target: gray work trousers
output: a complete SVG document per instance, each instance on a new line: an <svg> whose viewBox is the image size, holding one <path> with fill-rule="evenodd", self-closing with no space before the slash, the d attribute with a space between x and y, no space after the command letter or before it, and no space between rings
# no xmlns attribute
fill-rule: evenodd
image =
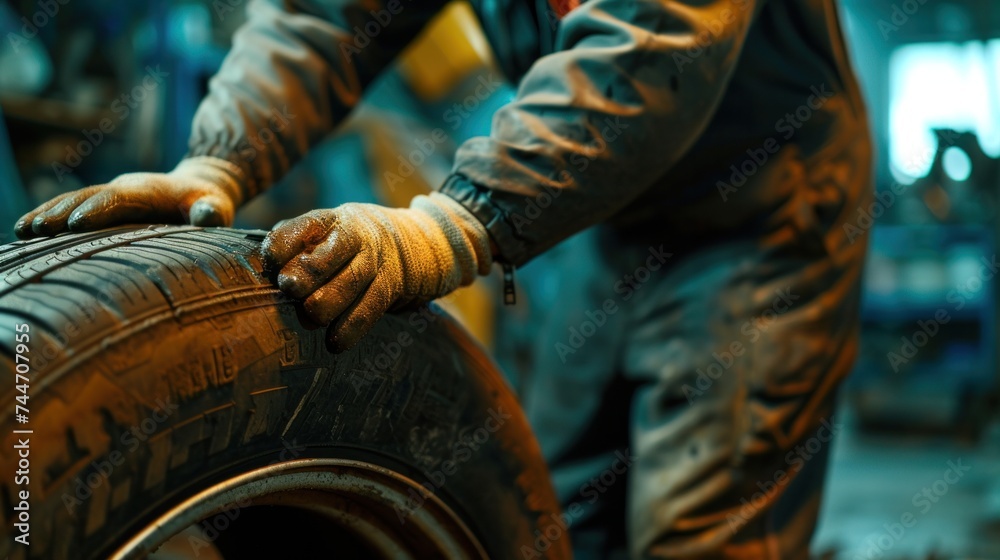
<svg viewBox="0 0 1000 560"><path fill-rule="evenodd" d="M544 303L539 336L535 337L529 374L521 388L525 409L547 459L578 560L597 558L686 558L805 559L816 523L831 440L839 427L834 408L837 387L849 371L857 351L860 274L865 251L863 238L839 255L791 240L744 239L690 247L646 235L632 241L606 227L597 227L571 238L554 252L556 298ZM556 528L535 543L539 550L561 533Z"/></svg>

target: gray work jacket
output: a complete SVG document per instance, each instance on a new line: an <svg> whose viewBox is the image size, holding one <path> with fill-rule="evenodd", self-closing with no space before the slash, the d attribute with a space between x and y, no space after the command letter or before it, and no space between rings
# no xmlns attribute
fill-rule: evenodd
<svg viewBox="0 0 1000 560"><path fill-rule="evenodd" d="M870 187L870 147L863 105L846 57L834 0L587 0L577 7L575 0L472 0L501 69L518 86L516 98L496 113L489 137L471 138L459 148L452 173L440 190L461 202L485 224L499 251L498 261L518 266L581 229L603 222L626 235L702 244L737 237L798 237L804 250L834 254L853 241L844 231ZM234 45L195 116L189 154L220 156L242 166L257 192L273 183L345 118L371 82L446 3L439 0L257 0L248 4L249 21L235 34ZM296 117L284 127L279 121L284 106Z"/></svg>

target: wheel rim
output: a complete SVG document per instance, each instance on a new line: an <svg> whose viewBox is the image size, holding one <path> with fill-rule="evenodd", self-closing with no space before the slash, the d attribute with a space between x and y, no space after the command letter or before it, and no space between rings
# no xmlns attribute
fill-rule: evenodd
<svg viewBox="0 0 1000 560"><path fill-rule="evenodd" d="M233 513L249 512L302 510L314 514L330 524L330 535L346 533L379 557L409 559L437 557L460 559L484 559L489 558L478 540L456 512L438 497L410 478L380 466L362 461L334 459L303 459L272 464L218 483L173 507L140 531L110 557L116 560L125 560L145 557L164 544L208 519L226 512L235 520ZM249 538L240 554L254 550L256 544ZM193 557L201 555L195 547Z"/></svg>

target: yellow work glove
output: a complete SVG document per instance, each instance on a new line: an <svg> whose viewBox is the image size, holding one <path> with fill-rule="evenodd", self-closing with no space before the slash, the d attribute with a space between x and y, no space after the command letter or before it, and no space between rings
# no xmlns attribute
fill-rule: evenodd
<svg viewBox="0 0 1000 560"><path fill-rule="evenodd" d="M25 215L15 224L15 234L22 239L53 235L67 231L90 231L117 225L136 223L188 223L201 226L227 226L232 224L236 210L244 201L246 190L243 174L237 166L227 161L211 157L195 157L184 160L170 173L131 173L122 175L105 184L92 186L58 196Z"/></svg>
<svg viewBox="0 0 1000 560"><path fill-rule="evenodd" d="M304 311L318 325L328 326L327 343L332 351L339 352L354 346L387 310L432 300L470 283L479 275L488 274L492 261L488 235L483 225L461 205L444 194L415 197L409 209L395 209L372 204L348 203L333 209L316 210L280 223L269 233L261 248L267 270L277 272L278 287L290 296L304 300Z"/></svg>

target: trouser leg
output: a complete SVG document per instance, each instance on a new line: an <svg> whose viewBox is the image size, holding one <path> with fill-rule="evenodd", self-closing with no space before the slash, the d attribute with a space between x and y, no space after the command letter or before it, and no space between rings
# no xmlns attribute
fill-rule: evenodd
<svg viewBox="0 0 1000 560"><path fill-rule="evenodd" d="M659 244L618 244L593 233L574 239L560 262L560 297L551 304L536 350L535 368L525 393L525 408L550 467L554 484L570 523L574 548L579 558L610 558L628 542L633 558L805 558L818 513L830 442L838 424L833 408L836 389L850 368L856 349L860 254L839 264L819 253L805 255L748 241L678 251L665 264L650 257L662 253Z"/></svg>
<svg viewBox="0 0 1000 560"><path fill-rule="evenodd" d="M634 266L618 259L617 251L602 247L596 231L588 231L569 240L560 247L555 265L559 296L546 305L543 325L535 345L532 371L523 392L525 411L547 460L555 487L570 527L575 557L579 560L611 558L616 550L625 551L625 507L627 494L629 407L635 384L615 373L625 333L622 328L625 311L615 284Z"/></svg>
<svg viewBox="0 0 1000 560"><path fill-rule="evenodd" d="M837 387L850 368L856 349L860 257L840 266L819 253L803 257L748 242L711 247L688 256L643 292L629 311L623 365L626 378L639 383L632 400L631 448L637 457L630 477L628 521L631 556L645 558L805 559L818 514L827 454L838 425L833 406Z"/></svg>

